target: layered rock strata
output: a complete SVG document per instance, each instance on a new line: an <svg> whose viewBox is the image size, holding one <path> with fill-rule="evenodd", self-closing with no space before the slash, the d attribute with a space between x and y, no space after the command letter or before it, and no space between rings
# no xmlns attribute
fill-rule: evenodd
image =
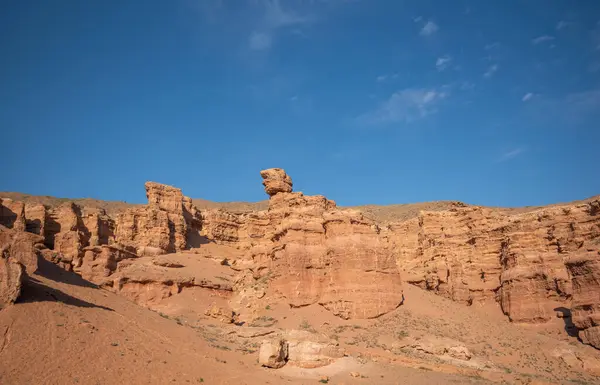
<svg viewBox="0 0 600 385"><path fill-rule="evenodd" d="M457 207L441 212L421 212L418 217L402 223L389 224L386 229L395 245L398 264L408 282L464 304L483 303L497 301L506 315L514 322L536 323L545 322L555 315L554 308L561 305L568 305L572 294L571 278L564 263L568 258L592 250L599 251L600 227L600 217L594 207L599 205L598 199L587 203L574 205L551 207L524 213L510 215L500 210L480 207Z"/></svg>

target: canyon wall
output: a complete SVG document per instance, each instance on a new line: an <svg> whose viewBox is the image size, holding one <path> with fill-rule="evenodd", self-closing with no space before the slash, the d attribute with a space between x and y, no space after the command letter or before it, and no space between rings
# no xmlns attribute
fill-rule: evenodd
<svg viewBox="0 0 600 385"><path fill-rule="evenodd" d="M600 202L597 198L584 203L548 207L522 212L473 206L455 202L445 211L421 211L417 216L401 222L380 223L356 210L342 209L323 196L309 196L293 191L292 179L281 168L261 171L266 194L270 197L268 210L251 212L233 212L222 209L197 210L180 189L152 182L145 183L148 205L131 207L111 217L103 209L81 206L68 202L52 207L4 199L0 200L0 224L15 231L37 234L45 246L44 257L68 270L73 270L92 282L115 287L114 279L124 280L120 266L129 266L140 258L186 251L219 255L221 249L210 249L208 245L231 248L228 264L239 274L233 287L232 306L240 311L266 305L270 301L283 301L295 308L317 303L337 315L344 318L373 318L392 310L403 301L401 276L404 281L466 305L494 303L514 322L539 323L549 321L555 314L555 307L573 307L574 322L593 345L596 308L600 303L587 293L600 291L596 271L600 241Z"/></svg>
<svg viewBox="0 0 600 385"><path fill-rule="evenodd" d="M512 214L502 210L479 207L456 207L442 212L421 212L418 217L402 223L393 223L386 226L395 245L398 264L407 282L467 305L497 301L506 315L514 322L535 323L546 322L554 316L554 307L568 305L572 295L571 277L565 265L567 259L592 250L599 251L600 233L600 218L597 207L599 203L598 199L582 204L549 207L524 213Z"/></svg>

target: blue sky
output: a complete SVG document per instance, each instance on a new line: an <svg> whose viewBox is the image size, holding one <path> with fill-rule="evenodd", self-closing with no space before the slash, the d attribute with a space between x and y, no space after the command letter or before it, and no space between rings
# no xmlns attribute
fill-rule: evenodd
<svg viewBox="0 0 600 385"><path fill-rule="evenodd" d="M271 167L284 167L293 178L295 191L325 195L342 205L405 203L448 199L477 204L507 206L534 205L581 199L600 193L600 1L496 0L419 1L265 0L84 1L8 1L0 15L0 121L3 161L0 191L19 191L32 194L145 202L143 182L151 180L178 186L189 196L219 201L265 200L258 171Z"/></svg>

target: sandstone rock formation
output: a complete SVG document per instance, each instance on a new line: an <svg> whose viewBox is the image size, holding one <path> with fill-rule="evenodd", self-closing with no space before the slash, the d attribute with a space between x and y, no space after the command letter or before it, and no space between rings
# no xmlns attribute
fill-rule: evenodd
<svg viewBox="0 0 600 385"><path fill-rule="evenodd" d="M332 363L337 359L344 357L345 352L344 349L340 348L338 343L322 335L302 330L288 330L280 332L268 339L263 340L259 353L259 363L263 366L273 368L279 368L287 364L298 367L311 369L328 365Z"/></svg>
<svg viewBox="0 0 600 385"><path fill-rule="evenodd" d="M43 239L39 236L29 233L8 228L0 225L0 250L5 257L9 257L16 262L20 263L28 273L32 273L38 269L38 258L41 252L44 248Z"/></svg>
<svg viewBox="0 0 600 385"><path fill-rule="evenodd" d="M270 341L266 340L261 344L259 353L259 357L258 362L263 366L276 369L284 366L287 361L288 355L288 343L282 339L277 341Z"/></svg>
<svg viewBox="0 0 600 385"><path fill-rule="evenodd" d="M409 337L402 340L394 344L393 349L406 349L421 353L433 355L437 356L442 359L456 359L466 361L471 360L472 354L466 346L459 341L443 337L438 337L430 335L416 339Z"/></svg>
<svg viewBox="0 0 600 385"><path fill-rule="evenodd" d="M12 257L8 251L0 248L0 309L1 309L15 302L19 296L21 291L21 285L24 274L24 266L18 262L16 258Z"/></svg>
<svg viewBox="0 0 600 385"><path fill-rule="evenodd" d="M600 251L590 249L586 252L569 258L566 264L569 271L572 277L573 289L573 299L571 308L572 320L576 327L582 331L578 335L584 343L588 344L600 349Z"/></svg>
<svg viewBox="0 0 600 385"><path fill-rule="evenodd" d="M192 205L190 198L184 197L180 189L148 181L145 185L148 205L144 207L138 207L129 209L119 215L116 221L115 242L119 243L136 251L137 255L154 255L183 250L190 246L198 246L193 244L200 236L200 221L199 214Z"/></svg>
<svg viewBox="0 0 600 385"><path fill-rule="evenodd" d="M600 216L593 214L598 200L583 204L551 207L524 213L508 214L501 210L478 207L456 207L447 211L435 212L422 212L417 218L401 223L391 223L386 228L390 238L395 245L398 264L408 282L462 303L468 304L498 301L505 314L514 322L538 323L550 320L554 313L552 309L561 304L567 304L571 296L571 281L564 263L567 257L580 252L584 246L597 241L600 236Z"/></svg>
<svg viewBox="0 0 600 385"><path fill-rule="evenodd" d="M40 251L46 258L67 269L73 269L88 280L120 292L141 303L152 303L157 299L176 294L186 287L214 287L215 282L198 280L191 274L173 273L180 262L152 259L159 255L193 249L201 256L217 259L239 273L225 290L233 293L231 305L236 312L244 310L252 320L252 313L270 303L283 302L295 307L319 304L341 318L374 318L393 310L403 299L399 269L407 282L467 305L497 302L504 313L514 322L540 323L550 320L556 306L569 307L572 293L576 294L574 301L587 309L589 299L581 300L581 287L594 288L593 284L582 278L577 290L571 286L584 274L569 272L564 262L586 255L590 267L596 260L586 254L597 252L600 235L600 203L597 199L586 203L549 207L519 213L449 202L445 211L423 211L415 218L400 222L378 223L355 210L339 209L334 202L322 196L308 196L292 190L292 179L281 169L261 170L266 193L270 196L268 210L255 212L235 212L219 209L197 210L180 189L152 182L145 184L148 205L132 207L111 218L103 209L81 206L68 202L52 207L3 199L0 203L0 222L15 230L24 230L39 235L50 250ZM157 268L166 268L168 279L158 276ZM153 293L140 296L135 290ZM580 328L590 329L586 320Z"/></svg>
<svg viewBox="0 0 600 385"><path fill-rule="evenodd" d="M36 235L13 229L0 225L0 309L16 301L20 294L22 282L28 273L30 274L37 270L39 254L44 247L42 244L42 237Z"/></svg>
<svg viewBox="0 0 600 385"><path fill-rule="evenodd" d="M344 357L345 352L336 341L331 340L325 336L301 330L289 330L282 334L288 345L288 363L291 365L304 368L315 368L325 366L331 364L337 359Z"/></svg>
<svg viewBox="0 0 600 385"><path fill-rule="evenodd" d="M379 230L375 223L366 219L358 212L342 211L337 209L335 203L322 196L306 196L299 192L291 192L291 182L283 170L279 169L262 170L266 192L271 195L268 211L244 218L246 225L238 229L237 237L250 246L248 253L252 259L253 279L268 281L269 297L281 299L294 308L319 303L334 314L343 318L373 318L397 308L402 300L402 286L393 252L386 241L379 236ZM288 188L279 188L281 180Z"/></svg>
<svg viewBox="0 0 600 385"><path fill-rule="evenodd" d="M10 199L5 198L0 200L0 225L13 229L21 231L25 231L26 226L25 217L25 206L22 202L14 201Z"/></svg>
<svg viewBox="0 0 600 385"><path fill-rule="evenodd" d="M292 187L293 185L292 180L286 173L283 169L277 168L273 168L260 171L261 176L263 179L263 184L265 188L265 192L270 196L283 192L284 193L288 193L292 192Z"/></svg>

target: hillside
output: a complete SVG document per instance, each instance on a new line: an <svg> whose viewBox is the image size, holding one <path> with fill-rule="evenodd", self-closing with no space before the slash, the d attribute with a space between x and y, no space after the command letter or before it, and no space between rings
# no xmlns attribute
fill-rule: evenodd
<svg viewBox="0 0 600 385"><path fill-rule="evenodd" d="M418 289L407 287L405 305L378 320L345 321L328 314L317 306L299 309L272 308L266 312L274 326L235 326L219 325L209 318L196 316L198 307L192 297L177 300L177 304L165 302L161 313L145 309L116 294L96 287L73 273L66 272L51 264L42 262L37 272L30 277L18 302L0 313L0 384L112 384L116 382L132 384L276 384L282 382L296 384L316 384L326 375L330 384L408 384L457 383L480 384L505 381L509 383L553 383L574 384L593 383L594 379L572 364L589 365L591 358L576 357L598 357L593 348L575 343L568 337L558 337L559 322L542 330L521 329L482 309L470 309ZM280 370L261 368L256 364L255 348L265 337L242 337L268 334L280 329L303 328L311 334L335 339L346 351L346 357L336 364L314 369L286 367ZM468 362L434 353L436 344L447 344L458 340L474 355ZM350 375L359 372L358 379Z"/></svg>

